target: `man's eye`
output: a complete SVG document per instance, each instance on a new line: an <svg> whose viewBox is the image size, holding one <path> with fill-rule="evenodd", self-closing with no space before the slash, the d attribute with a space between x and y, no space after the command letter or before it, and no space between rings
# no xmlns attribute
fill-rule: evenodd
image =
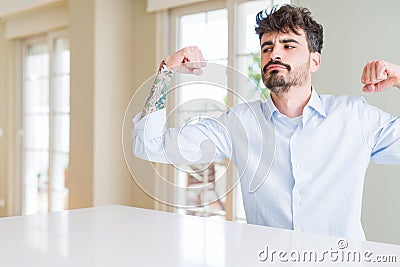
<svg viewBox="0 0 400 267"><path fill-rule="evenodd" d="M294 46L288 45L286 46L285 47L285 48L290 49L292 49L296 47Z"/></svg>
<svg viewBox="0 0 400 267"><path fill-rule="evenodd" d="M264 50L263 48L263 53L266 53L272 50L271 48L265 48Z"/></svg>

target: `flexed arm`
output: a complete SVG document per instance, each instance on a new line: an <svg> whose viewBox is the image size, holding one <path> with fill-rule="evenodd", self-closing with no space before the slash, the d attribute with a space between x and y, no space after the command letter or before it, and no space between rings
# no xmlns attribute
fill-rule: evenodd
<svg viewBox="0 0 400 267"><path fill-rule="evenodd" d="M160 65L158 73L151 89L150 95L145 104L141 117L142 118L152 112L165 108L166 97L166 93L173 76L174 72L178 72L199 75L203 74L201 68L205 66L205 62L201 50L195 46L190 46L182 49L172 54L162 61Z"/></svg>
<svg viewBox="0 0 400 267"><path fill-rule="evenodd" d="M371 159L377 163L382 164L400 164L400 117L395 117L373 106L367 104L364 100L360 106L361 121L364 132L364 137L371 150ZM367 63L363 69L361 81L364 84L363 91L368 93L375 92L379 92L391 87L396 87L400 89L400 66L381 60L375 60Z"/></svg>
<svg viewBox="0 0 400 267"><path fill-rule="evenodd" d="M200 50L196 47L188 47L180 50L167 57L161 64L159 72L151 89L151 93L140 116L139 114L133 119L135 130L134 144L133 151L136 156L143 159L155 162L181 164L193 164L209 162L222 159L230 156L231 152L231 147L229 135L222 122L217 119L204 119L194 125L186 125L180 128L169 128L165 129L166 117L166 112L165 108L166 100L166 93L173 76L174 72L178 72L198 75L202 75L202 69L205 65L204 59Z"/></svg>

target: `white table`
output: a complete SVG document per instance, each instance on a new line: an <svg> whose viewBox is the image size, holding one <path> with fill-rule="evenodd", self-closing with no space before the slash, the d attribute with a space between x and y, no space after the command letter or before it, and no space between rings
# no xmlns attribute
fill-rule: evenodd
<svg viewBox="0 0 400 267"><path fill-rule="evenodd" d="M396 259L397 263L376 264L366 263L361 257L362 266L400 266L400 246L348 240L348 248L338 249L338 238L321 236L298 232L244 224L219 221L209 219L121 206L106 206L92 208L26 216L12 217L0 219L0 266L39 266L43 267L78 266L227 266L279 266L286 258L290 264L299 255L311 255L311 251L319 254L318 259L322 259L323 253L337 251L359 251L363 253L371 251L371 261L377 256L393 256L390 260ZM324 261L317 266L347 266L346 262L339 265L325 254ZM305 263L296 266L310 266L310 261L301 260ZM264 261L259 260L267 257L267 247L269 257ZM287 263L283 266L293 266ZM343 240L340 245L346 244Z"/></svg>

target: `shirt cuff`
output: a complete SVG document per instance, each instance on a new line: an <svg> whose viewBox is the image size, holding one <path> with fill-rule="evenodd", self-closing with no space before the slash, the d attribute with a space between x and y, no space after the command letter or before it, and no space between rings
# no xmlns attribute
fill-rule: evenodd
<svg viewBox="0 0 400 267"><path fill-rule="evenodd" d="M155 138L162 136L164 131L166 119L166 108L159 110L150 113L142 118L141 119L142 111L134 117L133 121L136 134L137 135L143 139L141 140L147 139L147 140Z"/></svg>

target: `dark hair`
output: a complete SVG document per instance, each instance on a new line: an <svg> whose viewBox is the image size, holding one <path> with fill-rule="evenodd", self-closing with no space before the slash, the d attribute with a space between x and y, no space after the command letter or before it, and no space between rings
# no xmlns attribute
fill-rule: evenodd
<svg viewBox="0 0 400 267"><path fill-rule="evenodd" d="M270 12L264 10L259 12L256 17L255 33L259 35L260 41L264 33L277 32L287 33L292 32L299 35L299 29L304 30L306 38L308 42L308 47L311 52L317 52L321 53L323 42L323 27L312 18L311 13L308 8L299 7L291 5L285 5L281 6L274 6Z"/></svg>

